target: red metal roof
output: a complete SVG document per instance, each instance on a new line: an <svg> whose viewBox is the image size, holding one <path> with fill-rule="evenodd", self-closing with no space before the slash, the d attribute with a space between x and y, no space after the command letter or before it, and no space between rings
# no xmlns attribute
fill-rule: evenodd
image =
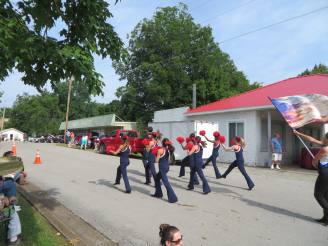
<svg viewBox="0 0 328 246"><path fill-rule="evenodd" d="M187 114L200 113L212 113L209 111L214 111L229 110L247 108L270 106L271 103L268 97L275 98L286 96L298 95L299 94L319 94L328 95L328 74L314 74L316 75L311 75L295 77L284 80L256 89L227 98L220 100L214 102L206 105L200 106L194 109L190 109L186 112Z"/></svg>

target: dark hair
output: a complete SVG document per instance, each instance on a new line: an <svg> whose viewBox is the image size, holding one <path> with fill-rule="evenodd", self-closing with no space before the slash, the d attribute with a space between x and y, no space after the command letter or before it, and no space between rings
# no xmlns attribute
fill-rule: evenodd
<svg viewBox="0 0 328 246"><path fill-rule="evenodd" d="M189 138L195 138L195 133L191 133L189 136Z"/></svg>
<svg viewBox="0 0 328 246"><path fill-rule="evenodd" d="M3 157L8 157L13 156L13 152L11 151L7 151L3 153Z"/></svg>
<svg viewBox="0 0 328 246"><path fill-rule="evenodd" d="M325 135L325 138L328 139L328 131Z"/></svg>
<svg viewBox="0 0 328 246"><path fill-rule="evenodd" d="M172 241L174 237L174 234L180 230L177 227L169 225L170 224L161 224L159 228L159 235L161 240L160 241L160 245L165 246L165 242L168 241Z"/></svg>
<svg viewBox="0 0 328 246"><path fill-rule="evenodd" d="M162 145L163 147L167 147L167 148L171 154L173 153L175 149L172 144L172 143L169 144L167 143L171 141L167 138L164 138L162 141Z"/></svg>
<svg viewBox="0 0 328 246"><path fill-rule="evenodd" d="M149 126L147 129L148 132L153 132L153 127Z"/></svg>

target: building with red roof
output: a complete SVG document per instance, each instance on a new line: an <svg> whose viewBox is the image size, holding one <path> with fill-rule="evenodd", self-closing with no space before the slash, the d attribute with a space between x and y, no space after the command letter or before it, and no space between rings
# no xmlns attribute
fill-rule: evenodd
<svg viewBox="0 0 328 246"><path fill-rule="evenodd" d="M188 109L185 115L190 121L201 121L218 122L220 133L226 136L229 141L238 135L244 137L247 145L244 152L245 160L248 165L255 165L264 166L271 165L271 137L274 133L278 133L282 136L283 150L283 163L287 165L304 163L301 154L303 147L300 142L294 135L292 131L280 114L276 111L269 98L275 98L287 96L306 94L319 94L328 95L328 75L322 74L315 74L317 75L300 76L287 79L272 84L211 103L197 107L193 109ZM313 125L309 125L300 130L315 137L321 138L323 132L328 132L327 126ZM234 153L222 153L219 160L229 162L234 160Z"/></svg>
<svg viewBox="0 0 328 246"><path fill-rule="evenodd" d="M269 108L273 108L269 98L275 98L293 95L306 94L319 94L328 95L328 74L318 74L314 75L311 75L295 77L291 78L281 81L256 89L227 98L220 100L214 102L209 104L198 107L194 109L189 109L186 115L190 115L211 114L217 112L223 112L256 109Z"/></svg>
<svg viewBox="0 0 328 246"><path fill-rule="evenodd" d="M244 151L245 160L247 165L262 166L271 166L271 140L273 133L278 133L282 136L283 152L283 164L288 165L296 164L306 166L311 166L311 160L300 141L296 138L291 129L271 103L270 98L276 98L288 96L307 94L320 94L328 96L328 75L324 74L314 74L316 75L300 76L291 78L284 80L253 90L191 109L186 109L183 115L180 108L164 111L160 114L166 115L165 119L171 119L173 115L181 115L179 121L192 122L210 122L218 126L218 130L229 142L236 136L240 136L245 139L247 146ZM328 132L328 126L311 124L299 130L318 138L322 138L323 133ZM230 162L234 160L234 153L226 153L221 151L219 161L226 162ZM165 123L161 123L163 128L168 127L164 124L170 124L170 120Z"/></svg>

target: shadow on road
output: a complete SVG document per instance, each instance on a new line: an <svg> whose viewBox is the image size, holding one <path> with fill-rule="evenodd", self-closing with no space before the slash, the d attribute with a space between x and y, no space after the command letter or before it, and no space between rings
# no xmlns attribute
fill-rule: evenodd
<svg viewBox="0 0 328 246"><path fill-rule="evenodd" d="M314 222L313 218L305 215L282 208L277 207L272 205L263 203L245 198L240 194L229 189L223 187L229 187L247 190L247 189L242 187L225 184L208 180L209 184L211 184L211 189L213 193L224 194L231 194L235 195L234 197L245 203L249 206L255 207L269 211L278 214L310 222ZM181 178L169 177L171 185L175 188L186 190L187 186L186 187L176 182L182 183L188 183ZM103 185L125 192L122 190L113 185L111 182L103 179L96 181L88 181L91 183L98 185ZM150 195L150 191L141 187L137 186L132 186L132 192L135 191L139 192L148 196ZM133 174L144 178L144 173L137 170L131 170L127 170L129 174ZM144 183L137 178L129 175L129 180L133 181L133 182L144 185ZM201 187L201 184L194 187ZM203 192L195 191L198 193L202 193Z"/></svg>
<svg viewBox="0 0 328 246"><path fill-rule="evenodd" d="M283 215L294 218L299 219L306 221L315 223L314 219L308 216L291 211L286 209L263 203L252 200L246 198L240 197L240 199L239 200L244 202L248 205L254 207L260 208L268 211L271 212Z"/></svg>

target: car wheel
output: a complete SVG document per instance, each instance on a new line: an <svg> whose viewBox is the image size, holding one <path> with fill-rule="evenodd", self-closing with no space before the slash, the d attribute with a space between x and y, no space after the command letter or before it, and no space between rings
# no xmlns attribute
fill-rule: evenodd
<svg viewBox="0 0 328 246"><path fill-rule="evenodd" d="M99 148L99 153L101 154L105 154L106 152L106 148L105 144L101 144Z"/></svg>

